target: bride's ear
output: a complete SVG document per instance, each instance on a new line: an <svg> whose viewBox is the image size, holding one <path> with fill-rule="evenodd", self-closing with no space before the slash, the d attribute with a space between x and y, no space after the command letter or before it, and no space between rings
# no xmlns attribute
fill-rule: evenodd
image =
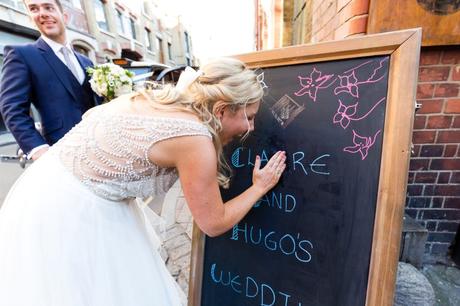
<svg viewBox="0 0 460 306"><path fill-rule="evenodd" d="M213 114L220 120L221 120L228 105L222 101L218 101L214 104L213 109Z"/></svg>

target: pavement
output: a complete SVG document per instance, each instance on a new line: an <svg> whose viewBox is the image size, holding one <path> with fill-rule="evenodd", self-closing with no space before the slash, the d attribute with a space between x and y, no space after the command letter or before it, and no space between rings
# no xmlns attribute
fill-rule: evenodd
<svg viewBox="0 0 460 306"><path fill-rule="evenodd" d="M9 190L18 177L22 174L24 170L20 167L18 162L4 162L0 161L0 208ZM11 156L15 156L16 154L17 146L12 136L8 133L3 133L5 134L0 134L0 156L4 155Z"/></svg>
<svg viewBox="0 0 460 306"><path fill-rule="evenodd" d="M427 278L431 284L435 292L436 302L435 306L460 306L460 267L453 265L455 264L447 265L435 264L437 265L424 265L421 271Z"/></svg>

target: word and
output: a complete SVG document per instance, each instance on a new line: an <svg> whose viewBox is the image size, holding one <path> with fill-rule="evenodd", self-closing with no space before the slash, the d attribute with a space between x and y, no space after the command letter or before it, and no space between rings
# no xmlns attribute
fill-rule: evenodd
<svg viewBox="0 0 460 306"><path fill-rule="evenodd" d="M277 208L285 212L290 213L294 211L297 203L296 199L293 195L273 192L272 191L270 195L266 194L259 200L258 200L254 206L255 208L265 206L263 205L273 208Z"/></svg>

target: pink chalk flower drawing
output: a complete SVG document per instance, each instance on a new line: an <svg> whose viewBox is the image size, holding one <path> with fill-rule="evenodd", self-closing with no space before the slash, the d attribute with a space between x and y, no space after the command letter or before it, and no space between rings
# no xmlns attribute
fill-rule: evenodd
<svg viewBox="0 0 460 306"><path fill-rule="evenodd" d="M333 123L335 124L340 123L341 127L344 129L346 129L350 123L350 121L358 121L364 119L381 103L385 100L385 96L384 98L380 99L367 113L360 117L354 117L357 111L357 107L359 103L359 102L349 106L344 105L340 99L338 100L339 104L339 106L336 113L333 118Z"/></svg>
<svg viewBox="0 0 460 306"><path fill-rule="evenodd" d="M354 146L349 146L342 149L346 152L353 153L358 153L358 151L361 155L361 159L363 160L367 157L368 153L368 151L374 144L377 136L381 131L382 130L377 131L373 138L369 136L365 137L361 136L358 134L353 130L353 140Z"/></svg>
<svg viewBox="0 0 460 306"><path fill-rule="evenodd" d="M340 86L337 86L334 90L334 94L337 95L342 92L345 92L356 98L360 97L359 96L359 91L358 86L359 84L357 78L356 78L354 70L349 74L343 76L339 76L340 82Z"/></svg>
<svg viewBox="0 0 460 306"><path fill-rule="evenodd" d="M352 119L351 116L355 115L358 103L349 106L345 106L339 99L339 106L335 115L333 119L333 123L340 123L343 129L346 129Z"/></svg>
<svg viewBox="0 0 460 306"><path fill-rule="evenodd" d="M313 68L313 71L311 72L309 77L298 76L300 84L302 88L294 93L297 96L302 96L308 94L311 99L316 102L317 93L319 89L323 89L328 87L335 82L334 78L331 82L330 80L335 74L326 75L322 75L322 72L317 70L316 68Z"/></svg>

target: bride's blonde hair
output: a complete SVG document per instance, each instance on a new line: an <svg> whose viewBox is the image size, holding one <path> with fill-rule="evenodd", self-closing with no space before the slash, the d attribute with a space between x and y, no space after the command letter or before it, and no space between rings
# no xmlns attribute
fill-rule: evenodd
<svg viewBox="0 0 460 306"><path fill-rule="evenodd" d="M210 62L200 68L203 73L198 79L183 90L179 91L174 86L168 85L159 90L146 90L141 93L149 99L153 107L157 109L170 111L173 110L184 111L196 114L207 127L212 135L213 143L216 151L218 162L218 170L217 177L220 186L228 187L229 179L231 172L229 167L223 155L222 143L219 137L219 133L222 129L221 121L215 116L216 107L228 105L232 111L236 111L240 108L245 108L247 104L251 104L262 100L263 93L263 89L257 78L256 74L252 70L248 69L244 63L234 58L220 58Z"/></svg>

